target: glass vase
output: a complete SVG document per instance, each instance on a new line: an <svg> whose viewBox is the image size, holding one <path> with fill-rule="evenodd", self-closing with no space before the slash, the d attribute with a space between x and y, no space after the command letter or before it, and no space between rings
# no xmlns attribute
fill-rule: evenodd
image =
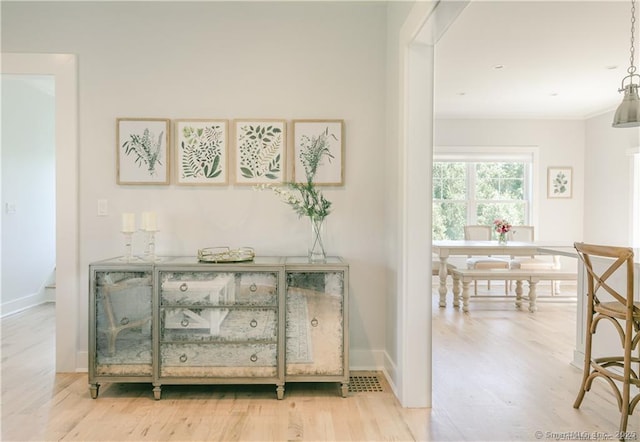
<svg viewBox="0 0 640 442"><path fill-rule="evenodd" d="M308 249L308 256L309 262L326 262L326 254L324 240L326 222L324 217L321 218L317 217L309 217L310 223L310 241Z"/></svg>
<svg viewBox="0 0 640 442"><path fill-rule="evenodd" d="M502 232L498 234L498 240L499 244L506 244L507 242L507 234L506 232Z"/></svg>

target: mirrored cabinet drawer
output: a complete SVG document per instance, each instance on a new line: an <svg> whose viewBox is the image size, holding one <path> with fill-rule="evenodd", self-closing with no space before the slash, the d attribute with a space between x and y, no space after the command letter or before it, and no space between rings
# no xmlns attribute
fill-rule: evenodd
<svg viewBox="0 0 640 442"><path fill-rule="evenodd" d="M221 377L261 377L277 375L277 343L237 344L162 343L160 347L161 362L160 367L160 376L167 377L177 376L186 377L202 377L206 376Z"/></svg>
<svg viewBox="0 0 640 442"><path fill-rule="evenodd" d="M287 273L286 308L286 376L345 376L347 371L345 357L345 270L333 271L328 270L320 272L291 271Z"/></svg>
<svg viewBox="0 0 640 442"><path fill-rule="evenodd" d="M92 310L96 316L93 322L95 338L91 340L95 348L95 357L92 363L96 375L141 376L151 376L152 354L151 348L152 340L151 328L152 310L152 295L151 272L105 271L96 271L94 275L94 306Z"/></svg>
<svg viewBox="0 0 640 442"><path fill-rule="evenodd" d="M205 341L220 342L243 341L276 341L278 320L276 309L240 308L214 308L210 307L202 308L188 308L175 307L162 309L161 341L182 341L198 342Z"/></svg>
<svg viewBox="0 0 640 442"><path fill-rule="evenodd" d="M273 306L277 305L278 281L278 272L244 272L240 273L222 272L161 272L160 277L161 301L162 305L196 305L201 306L240 305Z"/></svg>

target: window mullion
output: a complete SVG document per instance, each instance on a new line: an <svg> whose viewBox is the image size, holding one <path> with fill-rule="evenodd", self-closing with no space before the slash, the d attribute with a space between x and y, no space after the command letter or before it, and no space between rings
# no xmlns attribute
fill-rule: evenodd
<svg viewBox="0 0 640 442"><path fill-rule="evenodd" d="M470 226L477 223L477 213L476 192L475 190L476 186L476 182L475 163L469 162L467 164L467 208L467 222Z"/></svg>

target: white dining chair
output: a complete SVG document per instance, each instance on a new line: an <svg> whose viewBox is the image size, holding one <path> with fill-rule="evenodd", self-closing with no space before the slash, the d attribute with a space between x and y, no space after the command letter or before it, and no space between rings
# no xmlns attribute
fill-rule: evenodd
<svg viewBox="0 0 640 442"><path fill-rule="evenodd" d="M490 256L469 256L466 262L468 269L509 269L509 260ZM492 232L492 226L476 225L468 225L464 227L464 240L486 241L491 240ZM474 281L474 294L477 295L477 281ZM508 284L505 280L505 294L508 294ZM488 279L487 283L487 287L490 291L490 282Z"/></svg>

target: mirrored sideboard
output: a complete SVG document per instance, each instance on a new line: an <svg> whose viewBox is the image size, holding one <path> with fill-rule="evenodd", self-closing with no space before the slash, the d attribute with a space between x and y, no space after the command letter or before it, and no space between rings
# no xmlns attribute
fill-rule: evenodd
<svg viewBox="0 0 640 442"><path fill-rule="evenodd" d="M92 398L97 398L100 384L106 382L151 382L155 399L160 399L162 384L275 384L277 399L283 399L285 382L335 382L340 384L343 398L348 394L348 266L340 257L329 257L325 263L309 263L305 257L256 257L253 261L233 263L201 263L194 257L164 257L155 263L124 262L117 258L90 264L89 317L89 386Z"/></svg>

